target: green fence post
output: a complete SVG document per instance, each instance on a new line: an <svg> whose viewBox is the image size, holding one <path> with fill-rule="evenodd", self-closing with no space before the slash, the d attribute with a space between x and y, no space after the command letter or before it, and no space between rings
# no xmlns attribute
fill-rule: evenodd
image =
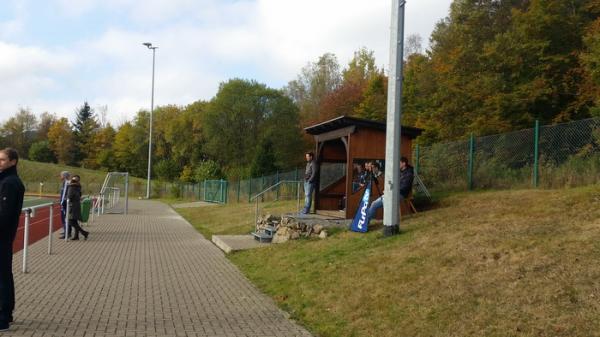
<svg viewBox="0 0 600 337"><path fill-rule="evenodd" d="M414 172L417 176L419 172L419 165L420 151L419 144L416 144L415 153L415 161Z"/></svg>
<svg viewBox="0 0 600 337"><path fill-rule="evenodd" d="M539 120L535 120L534 137L534 157L533 178L533 187L537 189L539 182L539 130L540 132Z"/></svg>
<svg viewBox="0 0 600 337"><path fill-rule="evenodd" d="M241 177L239 180L238 178L237 194L237 203L241 202L240 201L241 184Z"/></svg>
<svg viewBox="0 0 600 337"><path fill-rule="evenodd" d="M300 168L296 167L295 172L295 182L299 181L299 169ZM298 191L298 189L299 185L296 183L294 185L294 195L297 195Z"/></svg>
<svg viewBox="0 0 600 337"><path fill-rule="evenodd" d="M226 198L225 193L226 191L225 180L221 179L220 182L220 199L221 203L225 203Z"/></svg>
<svg viewBox="0 0 600 337"><path fill-rule="evenodd" d="M227 180L225 182L225 192L226 190L225 197L225 203L228 203L229 188L229 184Z"/></svg>
<svg viewBox="0 0 600 337"><path fill-rule="evenodd" d="M252 195L251 193L252 189L251 191L252 185L252 178L249 178L248 183L248 201L250 204Z"/></svg>
<svg viewBox="0 0 600 337"><path fill-rule="evenodd" d="M203 185L204 185L203 187L204 191L203 196L203 201L208 201L206 200L207 192L207 182L208 181L204 180Z"/></svg>
<svg viewBox="0 0 600 337"><path fill-rule="evenodd" d="M469 144L469 153L468 174L468 189L471 190L473 189L473 175L474 159L474 155L475 139L473 134L471 134Z"/></svg>
<svg viewBox="0 0 600 337"><path fill-rule="evenodd" d="M260 188L259 193L263 192L265 189L265 179L266 181L264 174L261 179L261 190ZM264 194L262 194L261 197L261 202L264 202Z"/></svg>
<svg viewBox="0 0 600 337"><path fill-rule="evenodd" d="M278 202L280 195L280 187L278 184L276 192L276 199ZM277 171L276 174L276 184L280 183L279 182L279 171Z"/></svg>

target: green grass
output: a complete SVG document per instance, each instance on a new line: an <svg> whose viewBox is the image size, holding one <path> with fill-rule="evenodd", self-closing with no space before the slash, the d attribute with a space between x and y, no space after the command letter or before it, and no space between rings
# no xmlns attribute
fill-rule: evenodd
<svg viewBox="0 0 600 337"><path fill-rule="evenodd" d="M362 234L341 231L324 240L303 240L228 255L248 278L317 336L529 336L600 336L600 331L600 203L600 185L590 187L559 190L519 190L496 192L463 193L442 198L435 209L406 218L401 224L402 235L383 239L379 231ZM204 211L210 213L203 226L211 230L232 230L249 215L238 206L201 209L195 216L201 218Z"/></svg>
<svg viewBox="0 0 600 337"><path fill-rule="evenodd" d="M176 211L189 221L199 232L209 239L214 235L221 235L244 234L250 233L254 228L255 210L257 206L253 203L236 203L238 204L218 205L214 205L202 207L176 209ZM297 203L294 201L285 201L283 202L266 202L260 204L261 214L267 213L276 214L295 212Z"/></svg>
<svg viewBox="0 0 600 337"><path fill-rule="evenodd" d="M25 196L23 204L23 207L31 207L35 206L49 203L58 201L56 200L58 199L42 198L29 196Z"/></svg>
<svg viewBox="0 0 600 337"><path fill-rule="evenodd" d="M40 190L40 182L44 183L43 190L43 195L51 195L58 194L60 189L60 181L59 176L61 171L68 171L72 174L80 175L82 184L83 194L89 194L98 193L105 178L108 172L101 170L93 170L56 164L36 162L25 160L20 160L18 166L18 171L19 175L26 187L27 192L38 194ZM130 187L133 195L145 195L145 180L140 178L130 177ZM133 193L137 190L139 190L138 194Z"/></svg>

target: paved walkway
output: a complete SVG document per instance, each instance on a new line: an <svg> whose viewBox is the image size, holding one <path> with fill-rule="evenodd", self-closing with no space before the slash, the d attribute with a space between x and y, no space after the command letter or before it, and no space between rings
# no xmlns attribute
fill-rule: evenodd
<svg viewBox="0 0 600 337"><path fill-rule="evenodd" d="M272 300L258 291L224 256L220 250L194 230L191 226L166 205L148 201L130 201L130 215L104 215L95 223L87 227L91 233L88 241L55 242L53 255L47 256L47 241L43 240L30 247L29 274L21 274L21 254L16 254L14 260L17 306L11 331L0 335L19 336L240 336L252 337L281 336L311 336L308 332L287 318L284 312L278 309Z"/></svg>

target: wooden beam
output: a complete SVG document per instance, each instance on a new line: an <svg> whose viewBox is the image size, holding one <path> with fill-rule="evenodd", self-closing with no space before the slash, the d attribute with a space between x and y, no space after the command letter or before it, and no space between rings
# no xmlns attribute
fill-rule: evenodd
<svg viewBox="0 0 600 337"><path fill-rule="evenodd" d="M335 139L338 139L349 135L355 132L356 126L350 126L344 128L324 133L318 135L314 135L315 140L317 143Z"/></svg>

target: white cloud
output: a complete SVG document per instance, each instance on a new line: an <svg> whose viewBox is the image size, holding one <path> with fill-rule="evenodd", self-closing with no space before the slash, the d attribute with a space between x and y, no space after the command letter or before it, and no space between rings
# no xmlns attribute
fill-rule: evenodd
<svg viewBox="0 0 600 337"><path fill-rule="evenodd" d="M35 113L50 111L71 117L75 108L87 99L92 106L108 105L108 119L114 124L130 118L140 109L150 108L152 53L140 43L148 41L159 47L156 53L156 104L187 104L199 99L209 99L216 93L219 83L233 77L252 78L278 88L293 79L303 66L327 52L334 52L338 57L341 65L345 66L355 51L364 46L374 51L379 66L388 65L388 56L391 1L341 0L258 0L254 1L194 0L80 0L76 1L54 0L66 15L76 16L87 15L126 14L130 22L120 22L118 27L104 27L102 35L87 36L78 43L51 50L35 46L24 46L0 42L0 87L7 88L0 93L0 121L4 120L21 105L31 107ZM426 40L435 22L445 16L450 0L420 0L407 3L406 34L419 33Z"/></svg>

